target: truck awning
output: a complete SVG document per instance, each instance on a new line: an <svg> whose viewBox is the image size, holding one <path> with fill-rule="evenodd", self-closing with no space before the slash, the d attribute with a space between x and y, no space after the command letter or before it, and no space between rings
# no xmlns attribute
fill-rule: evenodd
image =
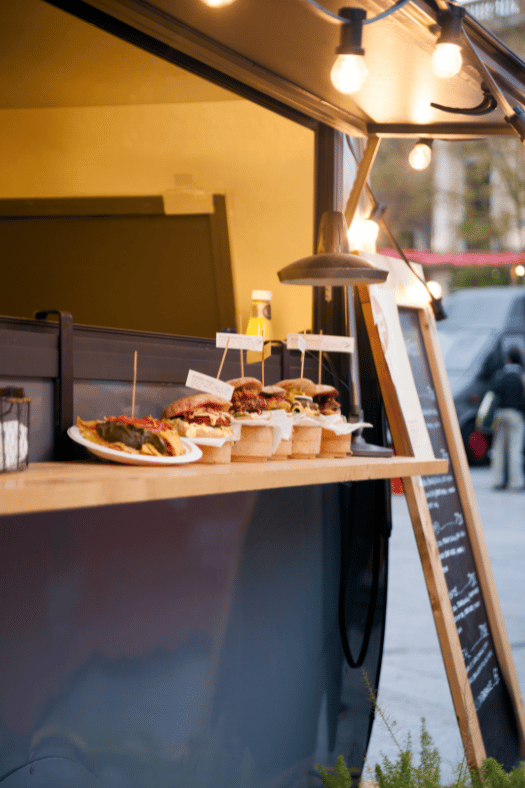
<svg viewBox="0 0 525 788"><path fill-rule="evenodd" d="M464 266L477 267L490 266L490 267L515 265L520 263L525 265L525 252L477 252L479 251L441 253L429 251L403 249L404 253L409 260L429 266ZM400 258L400 254L395 249L380 249L377 254Z"/></svg>
<svg viewBox="0 0 525 788"><path fill-rule="evenodd" d="M460 139L515 135L500 106L486 115L455 114L431 107L431 103L462 109L475 107L483 100L482 77L474 63L466 63L458 75L448 80L433 75L430 59L440 30L436 27L439 5L435 0L410 0L387 18L365 25L362 42L369 74L364 88L351 96L341 94L331 84L330 73L340 39L340 24L317 9L311 0L237 0L221 8L212 8L200 0L102 0L46 0L52 4L103 27L196 73L205 71L229 89L269 98L305 116L356 136L364 136ZM480 59L512 107L525 107L525 63L484 26L467 13L463 25ZM364 0L356 4L366 10L370 19L393 5L383 0ZM342 4L339 0L323 0L319 5L336 15Z"/></svg>

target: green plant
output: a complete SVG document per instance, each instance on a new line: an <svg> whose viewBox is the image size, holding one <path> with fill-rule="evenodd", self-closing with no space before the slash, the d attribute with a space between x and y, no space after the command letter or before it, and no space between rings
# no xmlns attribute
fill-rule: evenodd
<svg viewBox="0 0 525 788"><path fill-rule="evenodd" d="M374 766L375 781L380 788L444 788L440 779L440 771L441 757L427 730L424 717L421 721L419 766L415 762L410 734L408 736L404 747L400 746L393 731L393 727L385 717L383 713L378 710L400 752L396 760L391 760L383 754L382 763ZM445 788L525 788L525 763L507 773L494 758L488 758L482 763L481 774L470 772L464 757L456 767L454 781ZM342 755L337 758L335 770L324 769L321 765L317 765L325 784L331 788L351 788L351 776Z"/></svg>
<svg viewBox="0 0 525 788"><path fill-rule="evenodd" d="M396 762L383 755L382 765L376 764L374 771L375 780L380 788L443 788L440 779L440 770L441 760L439 752L434 746L430 735L427 730L424 717L421 721L419 765L416 765L409 734L405 747L401 748ZM468 771L463 760L456 770L456 779L450 788L470 788L470 781Z"/></svg>
<svg viewBox="0 0 525 788"><path fill-rule="evenodd" d="M482 765L482 778L481 785L485 788L525 788L525 762L510 772L506 773L501 765L493 758L487 758Z"/></svg>
<svg viewBox="0 0 525 788"><path fill-rule="evenodd" d="M323 778L324 783L331 788L351 788L351 776L342 755L337 758L335 770L325 770L320 764L316 765Z"/></svg>

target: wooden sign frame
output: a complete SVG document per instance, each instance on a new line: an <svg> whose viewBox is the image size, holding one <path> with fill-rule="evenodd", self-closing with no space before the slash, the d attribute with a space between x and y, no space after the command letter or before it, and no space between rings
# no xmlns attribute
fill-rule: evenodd
<svg viewBox="0 0 525 788"><path fill-rule="evenodd" d="M510 699L509 730L514 729L520 757L525 758L525 710L482 528L458 421L439 344L434 317L430 307L422 305L421 289L414 288L414 300L409 297L410 288L397 288L396 303L409 313L420 338L432 384L444 434L451 471L464 518L464 525L471 550L499 673L495 683L504 682L497 692L507 692ZM435 528L422 477L405 477L402 481L424 574L442 654L467 761L470 768L479 770L484 759L492 754L492 740L486 748L476 704L480 702L480 693L475 700L467 671L468 649L462 647L453 609L450 592L441 559ZM413 456L410 437L396 390L385 357L373 312L369 287L356 287L383 395L384 404L396 455ZM408 270L401 261L387 258L390 269L402 279L406 279ZM380 258L384 268L385 258Z"/></svg>

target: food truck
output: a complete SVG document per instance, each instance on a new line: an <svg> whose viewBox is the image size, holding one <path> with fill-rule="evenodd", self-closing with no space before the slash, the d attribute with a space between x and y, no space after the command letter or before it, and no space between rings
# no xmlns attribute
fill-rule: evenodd
<svg viewBox="0 0 525 788"><path fill-rule="evenodd" d="M344 229L371 208L368 179L381 139L448 140L524 135L525 64L475 19L445 0L403 0L392 5L365 0L356 11L310 0L204 2L200 0L22 0L3 9L2 48L6 75L2 83L0 205L4 259L0 297L0 386L2 390L0 780L5 787L288 788L323 785L317 763L330 768L342 754L357 786L374 720L374 693L379 685L387 596L391 478L403 478L419 523L418 479L442 478L453 459L465 470L453 421L442 454L417 449L393 362L378 341L366 284L411 278L367 248L351 255ZM188 444L165 462L71 437L78 419L95 422L118 417L159 420L168 405L198 389L190 371L219 384L250 376L270 385L305 377L336 390L346 422L359 425L343 455L313 449L283 458L243 454L226 462L202 462L202 443ZM501 714L474 742L475 752L496 755L510 768L523 753L522 706L508 655L495 630L496 682L504 694ZM271 331L255 363L233 346L248 324L253 290L271 293ZM329 76L339 54L366 62L367 80L356 92L342 93ZM434 49L459 37L464 58L457 73L444 80L431 69ZM461 649L440 608L451 686L461 685ZM436 302L418 278L418 305L431 331ZM507 732L503 751L485 731L492 725ZM497 629L497 610L487 600L489 628ZM353 341L334 350L322 336ZM441 375L438 357L432 365L432 388Z"/></svg>

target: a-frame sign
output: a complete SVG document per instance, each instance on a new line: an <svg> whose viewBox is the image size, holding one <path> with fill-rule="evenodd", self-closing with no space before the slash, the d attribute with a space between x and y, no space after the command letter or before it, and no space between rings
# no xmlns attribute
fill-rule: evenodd
<svg viewBox="0 0 525 788"><path fill-rule="evenodd" d="M424 287L401 260L369 255L371 260L389 268L391 274L386 284L357 289L379 378L387 417L396 454L414 456L418 438L410 424L395 378L395 359L389 358L388 337L401 333L434 455L449 458L449 471L441 476L403 478L403 486L419 552L451 693L468 764L478 770L484 758L492 756L509 771L525 759L525 711L486 546L460 430L441 352L435 322Z"/></svg>

